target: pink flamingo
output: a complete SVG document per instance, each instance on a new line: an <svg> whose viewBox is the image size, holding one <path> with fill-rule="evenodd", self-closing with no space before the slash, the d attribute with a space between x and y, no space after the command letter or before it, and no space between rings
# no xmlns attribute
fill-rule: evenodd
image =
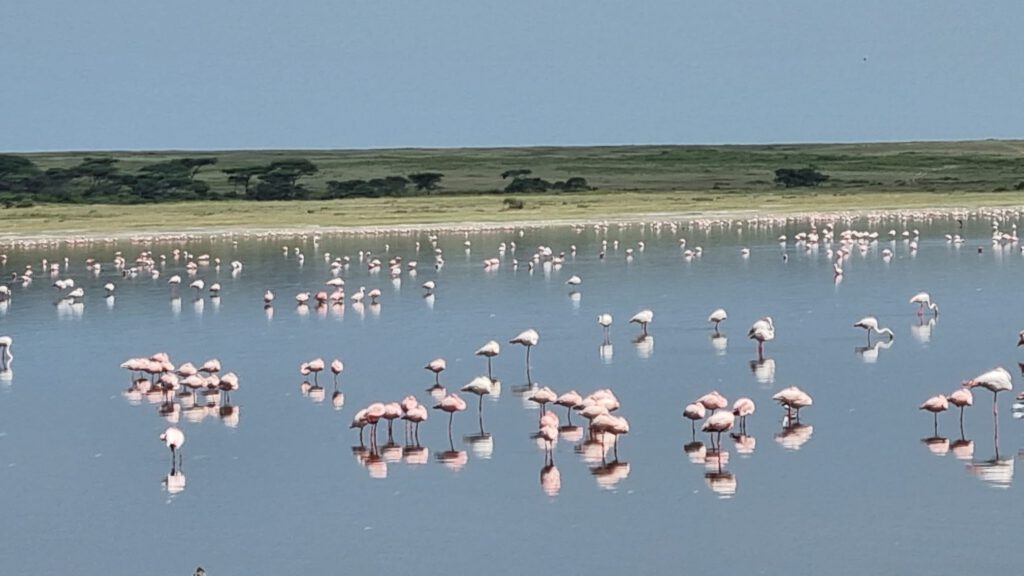
<svg viewBox="0 0 1024 576"><path fill-rule="evenodd" d="M1004 367L997 367L963 383L964 387L969 389L980 386L993 392L993 414L997 416L997 396L999 392L1012 390L1012 379L1010 374Z"/></svg>
<svg viewBox="0 0 1024 576"><path fill-rule="evenodd" d="M532 401L540 405L542 410L542 414L546 412L546 404L550 402L555 402L558 397L556 393L546 386L535 391L532 395L528 397L528 400Z"/></svg>
<svg viewBox="0 0 1024 576"><path fill-rule="evenodd" d="M342 362L338 359L333 359L330 365L330 368L333 374L334 388L337 389L338 383L338 379L339 375L343 372L344 366Z"/></svg>
<svg viewBox="0 0 1024 576"><path fill-rule="evenodd" d="M449 413L449 424L448 428L449 432L449 436L451 438L453 417L455 412L466 410L466 403L458 395L451 393L443 399L436 405L432 408Z"/></svg>
<svg viewBox="0 0 1024 576"><path fill-rule="evenodd" d="M698 420L703 420L706 415L706 408L701 402L694 402L689 404L684 408L683 417L691 420L691 427L693 435L695 435L695 422Z"/></svg>
<svg viewBox="0 0 1024 576"><path fill-rule="evenodd" d="M757 340L758 344L758 359L761 360L764 358L764 343L773 340L775 336L775 330L773 320L769 315L755 322L748 331L748 338Z"/></svg>
<svg viewBox="0 0 1024 576"><path fill-rule="evenodd" d="M961 388L951 393L947 398L949 403L960 408L960 425L962 434L963 436L963 412L965 407L973 405L973 395L968 388Z"/></svg>
<svg viewBox="0 0 1024 576"><path fill-rule="evenodd" d="M435 375L435 387L440 387L439 378L440 373L446 370L446 361L442 358L438 358L429 362L424 368L434 373Z"/></svg>
<svg viewBox="0 0 1024 576"><path fill-rule="evenodd" d="M928 411L933 414L934 422L934 436L938 436L937 429L937 414L947 410L949 404L947 398L942 394L928 398L923 404L919 406L919 409Z"/></svg>
<svg viewBox="0 0 1024 576"><path fill-rule="evenodd" d="M711 410L714 414L717 410L726 408L728 405L728 400L716 390L702 396L695 401L701 404L708 410Z"/></svg>
<svg viewBox="0 0 1024 576"><path fill-rule="evenodd" d="M717 442L712 442L712 449L716 448L720 449L720 439L722 433L732 429L735 421L735 417L733 413L728 411L724 411L714 413L707 419L702 427L702 431L717 435L716 438Z"/></svg>
<svg viewBox="0 0 1024 576"><path fill-rule="evenodd" d="M745 433L746 417L753 414L756 409L754 402L749 398L745 397L741 397L734 402L733 407L733 415L740 418L740 427L741 433Z"/></svg>

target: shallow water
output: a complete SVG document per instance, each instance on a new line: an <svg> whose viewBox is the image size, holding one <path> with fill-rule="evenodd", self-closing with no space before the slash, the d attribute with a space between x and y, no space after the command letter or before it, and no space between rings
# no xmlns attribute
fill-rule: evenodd
<svg viewBox="0 0 1024 576"><path fill-rule="evenodd" d="M165 279L184 270L185 260L167 259L160 279L125 279L110 263L118 248L131 258L146 246L129 243L7 249L6 275L34 262L38 277L0 309L0 333L14 336L12 373L0 386L0 549L5 573L188 574L199 564L210 574L381 572L522 574L528 572L612 573L634 564L656 573L727 568L736 573L977 573L1006 569L1014 551L989 541L989 535L1021 532L1024 520L1014 505L1014 465L1024 438L1005 393L994 421L989 392L977 389L961 435L955 411L940 414L937 441L930 416L917 405L998 364L1020 377L1015 335L1023 326L1018 288L1024 280L1024 260L1017 245L991 246L991 217L972 215L962 231L954 220L854 221L851 226L883 233L864 255L855 247L837 284L825 243L812 247L791 241L808 223L662 228L642 226L501 230L470 234L471 252L462 233L440 234L446 265L436 271L426 233L286 238L202 238L151 245L156 255L178 247L223 258L221 269L201 266L198 277L224 284L219 302L181 286L175 301ZM198 409L181 413L178 425L187 435L180 474L169 480L170 454L157 438L168 424L153 402L126 394L132 379L119 363L165 350L174 364L216 357L242 380L229 417ZM558 391L613 388L632 427L615 454L564 436L556 443L551 467L535 434L539 410L525 399L525 350L506 341L530 326L542 335L531 355L530 380ZM447 358L440 382L456 389L487 369L474 350L491 338L503 342L493 367L502 392L456 415L450 444L445 415L435 411L421 429L420 446L404 450L400 421L391 447L382 426L375 449L347 427L355 411L373 401L396 401L411 393L430 405L428 360ZM702 457L709 439L680 417L684 405L715 388L731 399L748 395L758 404L742 443L723 435L721 459ZM292 296L301 290L319 290L331 274L323 253L353 257L343 276L349 295L361 286L383 290L380 306L298 310ZM333 408L330 372L319 375L325 391L303 390L298 364L318 356L343 359L344 408ZM62 305L38 262L71 257L67 274L86 290L83 306ZM421 262L417 275L393 284L386 269L372 276L358 260L359 249ZM783 410L771 402L772 393L795 384L815 397L798 426L783 427ZM869 313L894 330L895 341L865 351L866 335L851 324ZM778 330L761 363L745 332L754 320L771 314ZM568 252L564 266L527 268L526 261L540 243ZM920 319L908 298L927 289L942 308L936 320ZM480 263L513 239L520 245L494 272ZM644 307L655 311L649 340L627 318ZM718 340L704 319L720 305L730 313ZM887 241L889 228L922 232L916 254L903 239ZM601 311L615 315L608 347L595 320ZM701 257L685 259L677 238L704 249ZM83 270L87 255L105 263L97 278ZM574 273L584 278L576 298L564 283ZM268 287L278 295L270 315L261 298ZM431 301L418 286L429 279L439 285ZM102 296L107 280L119 285L112 303ZM946 242L944 233L965 234L963 246ZM300 247L306 259L282 253L281 246ZM235 278L226 262L245 262ZM598 258L602 238L610 241L605 259Z"/></svg>

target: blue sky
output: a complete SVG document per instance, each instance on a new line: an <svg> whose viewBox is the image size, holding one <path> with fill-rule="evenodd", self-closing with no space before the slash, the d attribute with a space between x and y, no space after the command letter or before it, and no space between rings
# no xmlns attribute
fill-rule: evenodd
<svg viewBox="0 0 1024 576"><path fill-rule="evenodd" d="M104 0L38 0L0 4L0 150L448 147L672 143L744 143L1019 138L1024 134L1024 2L1013 0L974 2L937 0L645 1L420 1Z"/></svg>

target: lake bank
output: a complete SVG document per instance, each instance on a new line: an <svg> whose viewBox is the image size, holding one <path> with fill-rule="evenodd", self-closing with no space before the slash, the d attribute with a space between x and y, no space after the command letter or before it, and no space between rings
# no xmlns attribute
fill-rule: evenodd
<svg viewBox="0 0 1024 576"><path fill-rule="evenodd" d="M192 202L158 205L41 205L29 208L0 210L0 241L51 239L71 237L91 238L224 233L378 233L386 231L460 229L475 230L492 227L562 225L603 221L683 220L704 218L743 219L754 217L807 217L826 214L842 216L894 211L949 213L976 210L1024 207L1024 192L988 192L951 194L917 193L803 194L797 197L779 194L729 194L716 197L698 193L581 193L522 197L526 207L518 210L504 209L502 195L270 202Z"/></svg>

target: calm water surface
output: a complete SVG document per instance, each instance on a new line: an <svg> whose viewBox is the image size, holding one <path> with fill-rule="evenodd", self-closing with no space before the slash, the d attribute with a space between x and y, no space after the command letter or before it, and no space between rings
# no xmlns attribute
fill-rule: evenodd
<svg viewBox="0 0 1024 576"><path fill-rule="evenodd" d="M218 575L408 571L423 574L617 573L631 565L659 574L723 569L731 573L1010 573L1013 535L1024 530L1014 466L1024 435L1005 394L995 423L988 391L978 390L961 435L955 411L940 415L938 440L920 402L998 364L1020 377L1016 334L1024 325L1019 299L1024 261L1017 246L991 246L992 217L971 215L961 231L952 219L837 223L883 233L864 253L854 248L841 283L834 283L828 243L810 247L791 241L808 223L671 228L642 226L499 230L467 236L449 231L438 238L448 263L436 272L427 233L308 238L200 238L151 245L155 255L177 248L222 257L222 268L201 267L197 276L224 285L219 302L181 287L175 301L165 280L186 264L168 257L160 279L123 279L110 263L118 249L131 259L146 245L130 243L7 249L6 276L34 262L38 278L0 310L0 333L14 336L13 376L0 384L0 560L5 574L189 574L198 564ZM175 364L215 357L242 378L233 418L193 410L177 422L187 435L181 476L167 481L171 458L158 437L167 424L156 403L126 395L131 379L121 361L166 350ZM542 336L532 355L531 380L559 391L614 388L632 431L621 439L617 459L570 437L560 439L548 468L543 447L533 437L539 412L525 397L524 350L505 342L530 326ZM376 451L360 446L358 433L347 428L355 411L373 401L396 401L411 393L427 404L433 375L422 367L437 356L449 361L440 381L454 390L486 370L474 351L490 338L504 343L493 367L502 393L456 416L450 445L444 415L433 410L416 447L404 450L400 426L390 447L382 429ZM682 406L714 388L731 399L749 395L758 405L742 442L724 437L722 461L702 457L708 438L681 418ZM360 286L383 291L380 307L297 311L294 293L319 289L331 275L325 253L353 258L343 276L349 295ZM332 407L330 373L321 376L326 398L304 393L297 365L316 356L343 359L344 408ZM42 258L58 261L70 257L67 273L86 289L84 306L55 305L59 293L39 270ZM794 384L815 397L799 428L786 429L771 394ZM369 275L358 251L421 262L417 276ZM894 343L865 350L866 336L851 323L870 313L896 332ZM764 314L774 317L777 335L760 364L746 328ZM537 244L567 251L578 246L560 268L524 265ZM942 308L936 321L921 321L907 299L927 289ZM650 339L639 343L627 318L644 307L655 311ZM520 245L496 271L486 272L480 263L513 239ZM730 313L718 341L704 319L720 305ZM922 233L916 255L904 240L887 241L889 228ZM612 312L611 346L604 347L596 315ZM703 248L702 257L685 260L678 239ZM262 293L269 288L279 295L271 315L262 306ZM89 255L105 263L97 278L84 271ZM564 283L574 273L584 278L575 298ZM104 300L102 286L110 280L119 285L113 302ZM436 298L425 300L420 284L437 281ZM944 233L965 234L963 246L946 242ZM602 238L609 241L606 258L598 258ZM235 277L226 262L245 262Z"/></svg>

